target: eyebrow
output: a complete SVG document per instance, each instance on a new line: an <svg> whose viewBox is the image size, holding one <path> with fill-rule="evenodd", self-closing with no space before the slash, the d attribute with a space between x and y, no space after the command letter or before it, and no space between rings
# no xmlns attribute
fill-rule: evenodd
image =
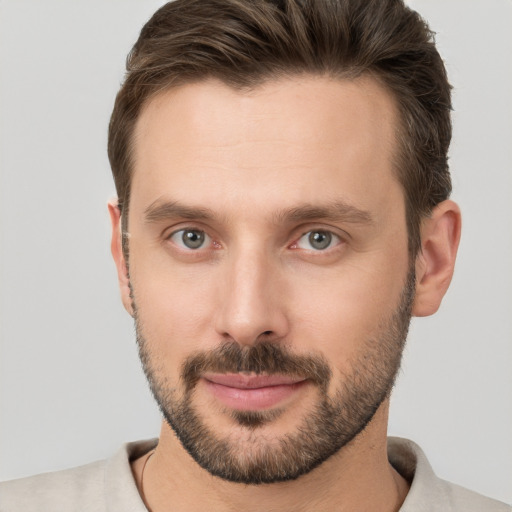
<svg viewBox="0 0 512 512"><path fill-rule="evenodd" d="M290 223L323 219L339 222L343 222L357 224L373 224L373 219L370 212L356 207L343 201L335 201L335 202L320 206L308 204L300 205L300 206L278 212L275 218L276 223L290 222Z"/></svg>
<svg viewBox="0 0 512 512"><path fill-rule="evenodd" d="M179 218L190 220L210 220L215 217L214 213L209 209L200 207L193 207L184 205L176 201L169 201L165 202L155 201L144 210L144 219L146 223L153 223L168 219Z"/></svg>
<svg viewBox="0 0 512 512"><path fill-rule="evenodd" d="M343 201L336 201L325 205L313 205L308 203L291 208L280 210L273 215L273 220L275 224L289 223L293 223L323 219L338 222L344 222L354 224L373 224L373 218L369 212L356 207ZM185 205L177 201L164 201L157 200L146 208L144 212L144 219L146 223L155 223L160 221L179 218L189 220L212 220L219 217L212 210L208 208Z"/></svg>

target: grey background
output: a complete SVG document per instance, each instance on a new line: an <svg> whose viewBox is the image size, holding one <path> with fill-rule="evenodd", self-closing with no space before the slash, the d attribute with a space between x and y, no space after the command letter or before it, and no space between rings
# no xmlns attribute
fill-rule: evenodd
<svg viewBox="0 0 512 512"><path fill-rule="evenodd" d="M106 129L115 94L123 75L124 59L143 23L162 2L134 0L45 0L0 0L0 165L1 263L0 442L0 480L77 465L112 454L122 442L157 435L160 420L139 368L131 321L119 301L114 266L109 255L109 228L105 202L115 194L106 154ZM391 405L390 434L410 437L422 445L439 475L499 499L512 502L512 200L511 148L512 144L512 1L418 0L409 2L431 23L454 85L455 130L451 156L455 198L462 207L464 224L460 255L454 281L439 313L431 318L414 320L399 382Z"/></svg>

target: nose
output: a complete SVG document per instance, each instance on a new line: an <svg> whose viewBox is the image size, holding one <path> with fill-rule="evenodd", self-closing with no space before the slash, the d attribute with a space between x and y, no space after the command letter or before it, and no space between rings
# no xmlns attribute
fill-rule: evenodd
<svg viewBox="0 0 512 512"><path fill-rule="evenodd" d="M231 340L243 345L255 344L260 340L266 340L282 338L287 334L289 328L286 310L285 292L279 269L279 263L270 256L263 250L253 250L249 249L237 251L228 257L223 270L223 281L220 287L216 323L216 330L225 339Z"/></svg>

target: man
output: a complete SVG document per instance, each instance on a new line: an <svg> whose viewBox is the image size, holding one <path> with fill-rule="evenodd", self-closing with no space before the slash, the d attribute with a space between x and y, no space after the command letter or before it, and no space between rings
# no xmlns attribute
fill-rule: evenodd
<svg viewBox="0 0 512 512"><path fill-rule="evenodd" d="M112 252L117 266L123 304L135 320L141 359L152 390L165 419L159 441L132 444L108 461L4 485L1 505L7 510L421 510L511 510L506 506L435 478L420 448L408 441L386 438L389 397L399 365L411 314L423 316L435 313L451 280L460 232L460 214L457 205L448 199L451 188L446 159L450 136L450 94L443 64L421 19L397 1L303 2L177 1L160 9L144 28L129 58L127 78L116 100L109 133L109 154L119 199L109 205L112 227Z"/></svg>

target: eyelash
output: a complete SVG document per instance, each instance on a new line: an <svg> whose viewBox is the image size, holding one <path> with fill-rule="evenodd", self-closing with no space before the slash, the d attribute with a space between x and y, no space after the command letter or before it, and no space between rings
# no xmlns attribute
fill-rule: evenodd
<svg viewBox="0 0 512 512"><path fill-rule="evenodd" d="M204 237L205 242L212 241L211 237L203 230L195 228L183 228L172 232L166 239L166 240L170 241L179 247L181 250L194 252L198 250L203 248L204 243L195 248L191 247L187 247L184 242L184 238L183 238L186 233L198 233ZM215 246L219 246L215 248L220 248L220 244L217 242L213 242ZM181 241L178 236L181 232ZM189 237L189 241L192 241L191 237Z"/></svg>
<svg viewBox="0 0 512 512"><path fill-rule="evenodd" d="M313 229L306 232L295 242L289 247L295 249L303 249L314 252L319 253L326 252L331 249L341 244L343 241L341 237L331 231L324 229ZM327 244L325 247L319 248L312 247L308 248L300 247L301 240L308 238L309 243L313 242L312 237L314 235L319 235L327 237ZM323 240L318 243L322 244Z"/></svg>
<svg viewBox="0 0 512 512"><path fill-rule="evenodd" d="M310 229L302 234L298 239L288 246L289 249L296 250L302 249L309 252L319 254L328 253L344 242L342 237L327 229ZM190 253L197 253L206 246L213 244L213 249L220 249L221 245L215 241L202 229L191 227L186 227L174 231L166 237L166 241L170 241L182 251ZM194 233L203 238L203 242L196 247L190 247L185 244L184 237L186 233ZM315 242L314 235L319 243L326 243L325 247L317 248L311 246L311 242ZM301 247L301 242L307 240L311 247ZM189 237L189 241L194 242L193 237ZM327 237L327 242L322 237Z"/></svg>

